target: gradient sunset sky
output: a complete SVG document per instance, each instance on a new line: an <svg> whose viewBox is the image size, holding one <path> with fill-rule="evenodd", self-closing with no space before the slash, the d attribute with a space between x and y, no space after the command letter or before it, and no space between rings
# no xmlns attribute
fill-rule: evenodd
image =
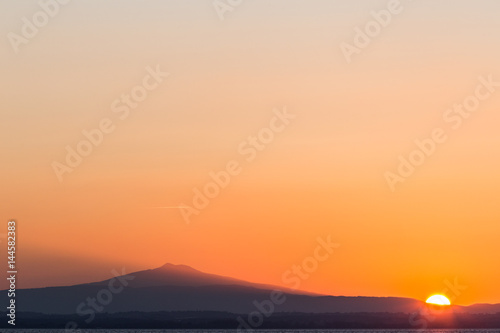
<svg viewBox="0 0 500 333"><path fill-rule="evenodd" d="M335 295L398 296L422 299L445 290L447 279L468 287L453 303L500 303L499 270L500 236L500 86L456 130L442 118L447 110L474 93L482 76L500 82L500 2L495 0L401 1L402 11L348 64L339 45L354 42L355 29L374 19L369 12L386 9L388 1L266 0L244 1L221 20L210 0L132 1L72 0L15 53L8 37L1 39L0 122L1 169L0 221L18 221L18 286L22 288L73 284L106 279L113 268L133 271L161 266L167 262L188 265L203 271L258 282L283 285L282 273L312 254L318 237L330 236L340 247L301 285L301 289ZM209 172L222 170L231 159L241 162L242 172L188 225L177 208L159 208L191 204L194 188L202 188L210 179ZM65 160L67 146L75 147L84 137L81 131L96 128L104 117L112 120L116 129L60 183L51 163ZM434 128L442 128L448 136L413 174L391 191L384 174L397 171L399 155L408 156L416 147L414 141L429 138ZM149 66L171 74L123 121L112 111L112 102L142 82ZM239 144L269 125L274 109L284 109L297 117L250 163L238 151ZM0 6L1 34L21 33L23 16L29 19L41 8L37 1L1 1Z"/></svg>

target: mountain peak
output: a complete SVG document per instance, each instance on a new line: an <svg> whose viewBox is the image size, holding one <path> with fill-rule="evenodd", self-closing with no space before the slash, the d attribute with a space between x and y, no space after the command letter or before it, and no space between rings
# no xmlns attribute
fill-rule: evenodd
<svg viewBox="0 0 500 333"><path fill-rule="evenodd" d="M181 271L199 272L199 271L191 267L186 265L178 264L167 263L162 266L158 268L161 269L172 270Z"/></svg>
<svg viewBox="0 0 500 333"><path fill-rule="evenodd" d="M173 286L220 286L227 285L249 287L266 290L281 290L294 294L313 295L317 294L294 290L287 288L264 284L250 282L230 277L207 273L183 264L179 264L165 263L163 266L153 269L131 273L135 278L131 285L135 287Z"/></svg>
<svg viewBox="0 0 500 333"><path fill-rule="evenodd" d="M227 277L205 273L186 265L167 263L157 268L136 272L129 274L134 276L134 281L130 283L131 286L136 287L170 286L197 286L220 285L248 283Z"/></svg>

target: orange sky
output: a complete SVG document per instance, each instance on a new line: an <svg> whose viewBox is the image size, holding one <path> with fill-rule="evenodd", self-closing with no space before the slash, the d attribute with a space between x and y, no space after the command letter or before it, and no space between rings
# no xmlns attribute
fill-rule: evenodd
<svg viewBox="0 0 500 333"><path fill-rule="evenodd" d="M353 41L355 28L371 20L370 11L386 9L386 1L247 1L220 20L210 2L176 0L143 2L127 0L118 4L90 1L69 3L16 54L6 37L1 43L0 120L1 173L0 220L17 219L18 226L19 287L33 287L78 283L107 278L113 268L125 267L129 271L157 267L167 262L190 265L200 270L252 281L284 285L281 274L313 254L317 238L329 235L341 246L301 284L301 289L335 295L405 296L425 300L430 294L442 292L455 278L467 288L458 296L447 294L457 304L500 301L498 258L500 227L499 197L500 91L494 92L455 130L442 118L446 110L474 94L480 78L490 75L499 82L498 1L434 1L402 2L405 9L348 64L338 45ZM212 181L208 173L223 170L232 159L238 162L242 171L187 225L178 209L163 208L192 203L193 191ZM397 171L399 154L407 157L416 147L414 141L429 138L434 128L443 128L448 139L392 193L383 175ZM59 182L52 166L54 161L64 163L67 145L74 148L85 138L81 131L97 128L106 117L115 127L81 164ZM250 163L238 150L238 146L268 126L275 113L285 107L295 117ZM110 105L142 84L145 76L157 66L168 74L124 120ZM36 1L0 3L3 34L21 31L23 16L31 17L39 8Z"/></svg>

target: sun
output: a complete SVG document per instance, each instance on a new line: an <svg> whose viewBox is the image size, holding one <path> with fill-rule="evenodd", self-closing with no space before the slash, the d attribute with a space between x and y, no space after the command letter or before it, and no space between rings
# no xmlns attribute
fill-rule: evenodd
<svg viewBox="0 0 500 333"><path fill-rule="evenodd" d="M446 297L442 295L433 295L426 300L426 303L431 304L444 306L445 305L449 305L451 304L447 297Z"/></svg>

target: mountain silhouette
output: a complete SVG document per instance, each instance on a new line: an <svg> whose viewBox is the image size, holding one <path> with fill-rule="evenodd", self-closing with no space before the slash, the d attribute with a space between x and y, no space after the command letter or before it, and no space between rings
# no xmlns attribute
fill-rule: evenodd
<svg viewBox="0 0 500 333"><path fill-rule="evenodd" d="M159 268L141 271L97 282L70 286L18 290L16 303L19 311L49 314L81 314L89 311L91 302L95 302L99 313L179 311L216 311L243 314L255 311L258 304L268 304L277 289L281 292L282 303L273 305L274 312L321 313L373 313L377 312L398 313L411 313L420 311L426 304L415 299L396 297L355 297L318 295L265 284L258 284L223 276L205 273L184 265L165 264ZM479 305L470 307L452 307L454 311L467 312L469 308L475 313L482 311L489 313L500 312L500 305Z"/></svg>
<svg viewBox="0 0 500 333"><path fill-rule="evenodd" d="M298 293L292 289L265 284L260 284L223 276L212 274L202 272L186 265L177 265L168 263L158 268L136 272L131 274L135 278L130 282L130 286L137 288L168 286L175 286L194 287L222 285L229 286L241 286L262 289L277 289L291 293ZM99 282L89 284L91 285L104 285L108 284L110 279ZM297 292L301 294L316 295L312 293L304 292Z"/></svg>

